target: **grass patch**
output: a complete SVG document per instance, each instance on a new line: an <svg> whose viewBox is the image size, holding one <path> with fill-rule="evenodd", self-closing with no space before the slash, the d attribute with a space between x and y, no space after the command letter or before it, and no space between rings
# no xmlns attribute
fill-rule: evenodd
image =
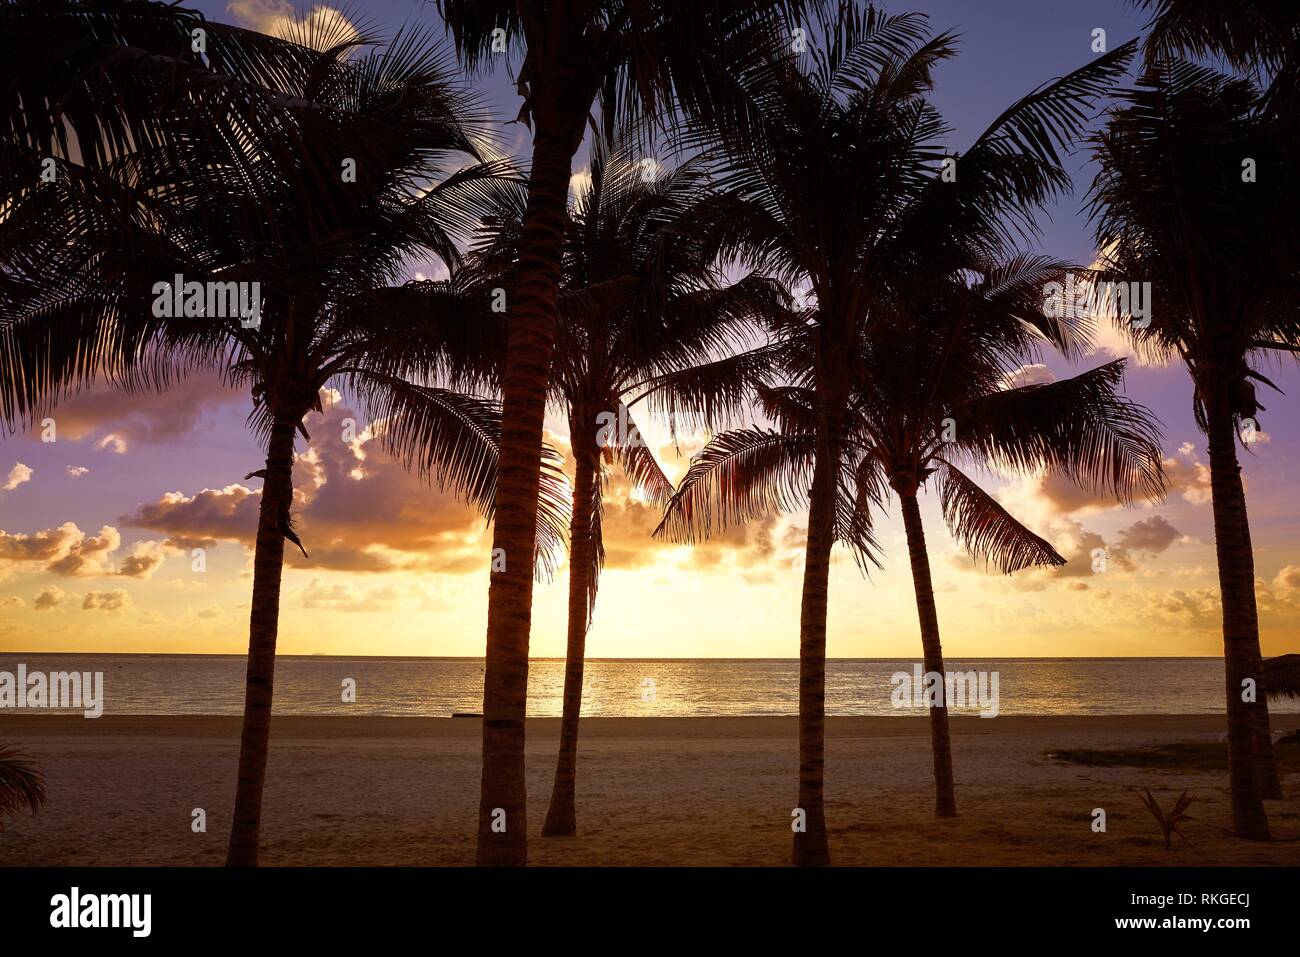
<svg viewBox="0 0 1300 957"><path fill-rule="evenodd" d="M1046 757L1063 762L1093 767L1130 767L1177 771L1228 771L1228 749L1226 743L1211 742L1201 743L1181 742L1146 748L1113 750L1064 749L1045 752ZM1279 772L1283 774L1300 771L1300 749L1290 742L1274 744L1274 752Z"/></svg>

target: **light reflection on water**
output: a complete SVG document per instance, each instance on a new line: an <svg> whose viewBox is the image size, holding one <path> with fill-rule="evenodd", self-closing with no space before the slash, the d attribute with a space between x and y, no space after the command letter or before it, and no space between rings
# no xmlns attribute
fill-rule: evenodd
<svg viewBox="0 0 1300 957"><path fill-rule="evenodd" d="M964 659L947 662L949 670L998 672L1000 714L1089 714L1222 713L1223 671L1220 659ZM793 660L594 660L587 662L583 714L590 716L790 715L797 713L798 663ZM483 660L459 658L352 658L348 657L281 657L277 664L275 708L277 714L440 716L481 710ZM241 714L245 660L241 656L57 655L0 652L0 671L16 672L19 661L31 671L104 671L106 714ZM827 662L827 712L832 715L906 715L917 711L891 707L891 674L912 671L913 661L841 659ZM529 715L557 716L561 713L564 662L537 658L530 667ZM343 704L340 692L345 677L357 681L357 703ZM1300 713L1300 701L1270 702L1276 713Z"/></svg>

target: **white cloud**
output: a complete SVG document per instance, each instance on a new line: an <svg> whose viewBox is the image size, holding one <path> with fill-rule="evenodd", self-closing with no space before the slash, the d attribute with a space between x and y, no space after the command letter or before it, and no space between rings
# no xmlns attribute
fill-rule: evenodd
<svg viewBox="0 0 1300 957"><path fill-rule="evenodd" d="M1161 460L1169 494L1180 493L1183 499L1194 505L1202 505L1209 504L1212 498L1210 469L1207 465L1198 461L1195 455L1195 447L1189 442L1184 442L1179 448L1179 457L1166 457Z"/></svg>
<svg viewBox="0 0 1300 957"><path fill-rule="evenodd" d="M118 433L109 433L99 440L95 445L96 450L107 450L115 454L125 454L128 449L128 443L125 437Z"/></svg>
<svg viewBox="0 0 1300 957"><path fill-rule="evenodd" d="M569 190L571 201L579 201L592 186L592 175L589 167L585 167L572 173L569 184Z"/></svg>
<svg viewBox="0 0 1300 957"><path fill-rule="evenodd" d="M1049 384L1056 381L1056 377L1045 364L1038 363L1020 367L1006 376L1004 387L1008 389L1017 388L1033 385Z"/></svg>
<svg viewBox="0 0 1300 957"><path fill-rule="evenodd" d="M30 481L35 471L24 464L19 462L14 465L9 472L6 480L3 485L0 485L0 492L7 492L12 491L21 485Z"/></svg>
<svg viewBox="0 0 1300 957"><path fill-rule="evenodd" d="M1257 579L1256 591L1262 609L1269 610L1295 611L1300 608L1300 566L1288 565L1281 568L1272 580Z"/></svg>

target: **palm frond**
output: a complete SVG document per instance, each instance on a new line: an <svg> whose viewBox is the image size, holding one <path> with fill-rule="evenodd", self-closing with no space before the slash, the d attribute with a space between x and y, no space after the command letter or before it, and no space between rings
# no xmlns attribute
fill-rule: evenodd
<svg viewBox="0 0 1300 957"><path fill-rule="evenodd" d="M35 763L14 745L0 746L0 831L4 830L4 821L25 809L34 814L38 813L46 801L47 794L44 776Z"/></svg>
<svg viewBox="0 0 1300 957"><path fill-rule="evenodd" d="M1045 468L1058 471L1084 487L1113 494L1122 502L1162 498L1166 487L1161 469L1160 430L1148 410L1116 393L1124 371L1124 360L1117 360L1074 377L1045 384L1029 385L983 395L954 410L955 447L1008 471L1030 473Z"/></svg>
<svg viewBox="0 0 1300 957"><path fill-rule="evenodd" d="M1253 0L1249 2L1225 4L1207 0L1132 0L1134 5L1151 12L1145 46L1147 60L1158 60L1178 56L1202 57L1219 54L1236 67L1251 70L1275 68L1292 50L1300 25L1300 11L1286 0Z"/></svg>
<svg viewBox="0 0 1300 957"><path fill-rule="evenodd" d="M646 445L639 427L625 407L620 407L620 416L626 416L629 436L634 435L638 437L636 441L614 443L611 448L627 476L636 488L646 496L647 501L661 508L666 507L675 491L672 483L663 472L652 450Z"/></svg>
<svg viewBox="0 0 1300 957"><path fill-rule="evenodd" d="M429 478L440 489L449 489L477 507L490 520L494 510L500 442L500 404L437 388L416 385L388 376L365 372L351 376L349 385L365 406L382 444L402 464ZM559 454L548 447L543 452L537 528L536 562L540 573L552 577L566 537L570 509L568 487Z"/></svg>
<svg viewBox="0 0 1300 957"><path fill-rule="evenodd" d="M815 439L811 436L782 434L774 431L747 429L723 433L714 437L692 460L691 465L669 503L653 536L690 544L705 539L714 532L780 511L792 511L806 504L815 453Z"/></svg>
<svg viewBox="0 0 1300 957"><path fill-rule="evenodd" d="M942 459L936 459L936 481L945 522L953 536L961 542L974 557L996 565L1005 575L1035 565L1061 566L1067 562L1048 542L1035 534L1019 522L986 492L956 468Z"/></svg>
<svg viewBox="0 0 1300 957"><path fill-rule="evenodd" d="M1287 654L1263 660L1266 692L1271 697L1300 698L1300 654Z"/></svg>
<svg viewBox="0 0 1300 957"><path fill-rule="evenodd" d="M741 353L656 376L635 386L641 392L629 405L644 399L669 422L675 437L678 429L716 427L734 420L741 415L754 386L773 374L775 365L790 351L786 343L776 342Z"/></svg>
<svg viewBox="0 0 1300 957"><path fill-rule="evenodd" d="M1124 73L1136 50L1136 41L1128 41L1073 72L1041 86L1006 108L958 159L958 172L949 218L955 240L1001 255L1007 253L1013 229L1021 236L1033 236L1038 229L1033 214L1040 204L1068 190L1072 183L1062 161L1067 151L1086 137L1093 110Z"/></svg>
<svg viewBox="0 0 1300 957"><path fill-rule="evenodd" d="M888 487L878 459L871 455L863 455L856 464L849 459L842 463L836 502L836 540L845 544L850 550L859 569L865 574L869 574L870 566L881 568L881 548L874 530L874 511L882 508L888 491Z"/></svg>

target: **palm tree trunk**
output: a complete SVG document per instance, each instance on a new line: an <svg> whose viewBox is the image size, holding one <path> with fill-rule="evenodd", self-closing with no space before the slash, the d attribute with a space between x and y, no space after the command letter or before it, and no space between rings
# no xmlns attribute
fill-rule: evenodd
<svg viewBox="0 0 1300 957"><path fill-rule="evenodd" d="M907 539L922 639L925 672L937 674L945 681L945 674L935 600L921 514L915 492L908 494L899 493ZM956 807L946 698L942 706L931 706L929 710L936 792L936 817L956 817Z"/></svg>
<svg viewBox="0 0 1300 957"><path fill-rule="evenodd" d="M1243 837L1266 840L1271 836L1259 787L1255 748L1255 710L1260 705L1243 702L1243 681L1253 676L1258 683L1263 676L1252 660L1258 661L1258 631L1253 560L1245 498L1236 453L1233 420L1225 402L1206 402L1213 513L1223 621L1231 803L1234 830Z"/></svg>
<svg viewBox="0 0 1300 957"><path fill-rule="evenodd" d="M543 836L571 836L576 834L576 812L575 807L577 746L583 687L585 644L589 621L588 599L594 571L592 518L595 508L595 478L599 463L599 453L594 440L594 421L575 415L569 423L575 458L575 479L570 536L568 627L561 735L553 792L542 832Z"/></svg>
<svg viewBox="0 0 1300 957"><path fill-rule="evenodd" d="M525 734L529 642L543 420L557 318L557 296L572 156L576 143L540 135L534 145L518 281L510 311L507 359L503 385L502 434L494 519L493 554L504 556L504 570L492 573L489 591L482 732L482 770L477 852L478 865L523 865L527 864Z"/></svg>
<svg viewBox="0 0 1300 957"><path fill-rule="evenodd" d="M289 416L276 416L271 429L255 547L245 704L238 770L237 790L226 866L257 866L261 811L268 755L281 582L287 516L292 499L292 467L297 421Z"/></svg>
<svg viewBox="0 0 1300 957"><path fill-rule="evenodd" d="M1255 705L1254 736L1254 750L1260 793L1263 799L1284 799L1273 749L1271 734L1271 722L1267 699L1267 691L1261 653L1257 640L1251 659L1252 673L1257 677L1258 699Z"/></svg>
<svg viewBox="0 0 1300 957"><path fill-rule="evenodd" d="M823 866L830 863L824 808L825 676L827 608L830 561L833 546L843 406L828 398L810 493L809 521L800 619L799 716L798 729L799 755L798 809L803 811L803 830L794 830L791 863L796 866Z"/></svg>

